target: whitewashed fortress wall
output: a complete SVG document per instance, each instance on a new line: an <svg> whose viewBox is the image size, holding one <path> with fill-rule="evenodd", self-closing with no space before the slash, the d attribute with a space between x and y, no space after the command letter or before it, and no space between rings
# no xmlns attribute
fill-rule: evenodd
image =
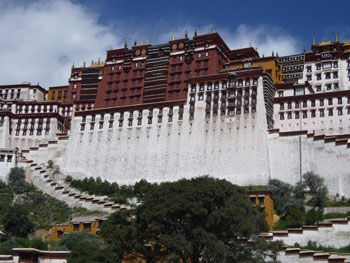
<svg viewBox="0 0 350 263"><path fill-rule="evenodd" d="M290 184L294 184L300 181L300 164L302 174L308 172L314 172L324 178L329 190L332 195L338 194L342 196L350 197L348 189L350 186L350 150L347 143L348 139L344 139L332 137L317 136L309 134L305 131L299 132L274 132L270 134L268 143L270 156L269 157L272 178L281 180Z"/></svg>
<svg viewBox="0 0 350 263"><path fill-rule="evenodd" d="M110 181L115 181L121 184L131 184L143 178L151 182L157 182L175 180L203 175L208 175L220 178L224 178L234 183L242 185L253 184L266 184L270 177L270 169L268 159L267 134L267 122L264 93L263 77L259 77L257 88L256 102L256 111L251 113L251 106L248 113L235 114L223 116L213 116L212 111L210 117L206 117L206 104L205 100L198 101L199 96L197 91L195 104L193 120L190 120L191 102L191 92L183 109L183 120L177 120L181 114L179 107L173 107L173 121L169 122L169 107L163 109L162 123L158 123L159 109L153 111L152 124L148 124L149 110L142 111L142 124L138 126L138 113L134 112L132 126L128 126L129 112L124 113L124 119L123 127L119 127L120 113L114 114L114 123L113 128L109 128L110 115L105 114L104 121L100 122L102 115L96 115L94 129L90 130L92 116L86 116L85 131L81 131L83 117L74 118L65 156L64 172L75 177L99 176ZM267 87L272 93L272 85ZM98 127L103 122L103 129Z"/></svg>

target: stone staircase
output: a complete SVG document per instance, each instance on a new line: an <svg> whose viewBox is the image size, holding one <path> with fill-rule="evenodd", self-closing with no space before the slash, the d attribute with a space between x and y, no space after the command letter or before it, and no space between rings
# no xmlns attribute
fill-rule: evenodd
<svg viewBox="0 0 350 263"><path fill-rule="evenodd" d="M267 240L276 241L278 240L283 241L286 246L294 246L296 242L301 246L306 246L309 240L315 242L319 245L324 246L328 246L336 248L340 248L346 246L350 243L350 227L349 222L350 218L343 218L341 219L333 219L326 222L322 222L315 225L306 225L300 228L293 228L283 231L272 231L265 233L260 234L260 238L261 237Z"/></svg>
<svg viewBox="0 0 350 263"><path fill-rule="evenodd" d="M41 144L37 147L32 147L27 150L22 150L18 155L18 165L26 170L26 180L28 181L43 192L53 197L66 203L71 207L82 207L90 210L111 213L121 210L132 209L128 206L119 204L110 201L105 197L90 195L71 188L65 182L65 176L53 168L47 168L46 166L49 160L51 160L56 164L59 164L63 159L65 147L69 136L64 135L60 135L56 141L49 141L48 144Z"/></svg>
<svg viewBox="0 0 350 263"><path fill-rule="evenodd" d="M326 144L332 144L332 142L335 146L339 146L346 145L347 148L350 148L350 134L330 135L315 135L314 133L310 133L306 130L296 131L292 131L282 132L278 129L270 129L272 130L268 130L269 134L278 134L280 138L281 137L296 136L301 136L306 135L308 139L310 139L314 141L322 141Z"/></svg>
<svg viewBox="0 0 350 263"><path fill-rule="evenodd" d="M287 248L279 254L278 259L279 260L283 263L309 263L313 262L322 263L349 263L350 261L350 254L340 254L324 252L308 250L303 250L299 248Z"/></svg>
<svg viewBox="0 0 350 263"><path fill-rule="evenodd" d="M33 160L39 164L46 164L50 160L54 161L55 164L60 165L62 164L65 151L67 144L69 138L67 134L58 134L57 139L55 140L48 141L48 143L40 144L36 147L31 147L28 149L22 150L18 153L19 161Z"/></svg>

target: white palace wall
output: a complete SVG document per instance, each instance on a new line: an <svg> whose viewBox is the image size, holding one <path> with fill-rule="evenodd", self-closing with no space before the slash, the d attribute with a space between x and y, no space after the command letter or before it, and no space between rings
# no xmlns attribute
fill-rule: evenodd
<svg viewBox="0 0 350 263"><path fill-rule="evenodd" d="M329 143L325 143L324 140L315 140L311 137L307 138L306 134L301 136L301 159L302 173L311 172L318 174L324 178L330 193L334 195L338 193L342 196L350 197L350 193L348 189L350 185L350 150L346 144L336 146L335 142ZM269 158L272 178L278 179L291 184L297 183L300 179L300 163L299 136L288 136L282 137L276 133L269 135L269 146L270 160Z"/></svg>
<svg viewBox="0 0 350 263"><path fill-rule="evenodd" d="M80 131L83 117L75 117L72 124L72 130L70 134L64 159L63 172L79 178L88 176L97 177L99 176L110 181L115 181L121 184L131 184L143 178L151 182L169 181L204 175L227 179L233 183L241 185L256 184L266 184L270 176L268 157L266 112L264 100L262 78L260 77L258 86L256 112L229 116L205 117L205 101L198 101L198 95L195 103L194 120L189 120L189 100L184 106L183 120L178 120L179 107L173 107L173 122L168 122L169 108L163 108L163 116L162 123L158 124L158 109L154 109L152 125L147 123L149 113L147 109L143 111L142 125L137 125L137 112L134 112L133 125L128 127L128 112L124 113L124 123L122 128L118 127L120 113L114 113L114 128L108 128L109 114L105 114L103 129L99 129L100 115L96 115L96 122L94 130L90 131L91 116L87 116L85 131Z"/></svg>

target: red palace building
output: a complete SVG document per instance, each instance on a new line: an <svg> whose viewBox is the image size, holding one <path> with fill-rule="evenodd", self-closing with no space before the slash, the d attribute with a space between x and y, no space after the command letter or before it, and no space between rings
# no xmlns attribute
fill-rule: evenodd
<svg viewBox="0 0 350 263"><path fill-rule="evenodd" d="M112 107L166 102L186 99L187 95L189 78L197 76L214 75L219 73L230 60L230 49L216 32L204 35L194 35L193 39L188 39L187 32L184 38L173 40L166 44L157 45L143 44L137 45L135 41L133 48L128 49L126 43L123 49L108 50L105 63L100 62L94 63L89 67L72 68L72 70L66 102L71 102L77 105L76 110L94 109Z"/></svg>

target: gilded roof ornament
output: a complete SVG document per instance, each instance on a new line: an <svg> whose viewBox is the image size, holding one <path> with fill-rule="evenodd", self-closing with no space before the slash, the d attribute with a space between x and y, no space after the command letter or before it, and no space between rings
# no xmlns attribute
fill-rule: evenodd
<svg viewBox="0 0 350 263"><path fill-rule="evenodd" d="M172 35L172 39L174 42L175 38L175 35L173 33Z"/></svg>

